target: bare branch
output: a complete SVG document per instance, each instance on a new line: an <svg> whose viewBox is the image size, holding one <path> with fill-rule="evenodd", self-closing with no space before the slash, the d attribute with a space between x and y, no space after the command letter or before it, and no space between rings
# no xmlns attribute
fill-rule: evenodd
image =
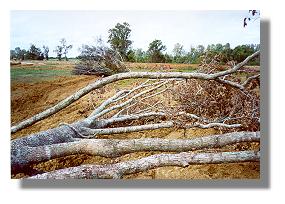
<svg viewBox="0 0 285 204"><path fill-rule="evenodd" d="M160 81L153 83L148 84L148 82L152 81L153 80L149 79L147 80L138 86L137 86L134 88L128 91L127 94L124 95L116 99L115 102L126 98L128 96L136 91L137 91L144 88L151 86L153 86L161 84L163 81L160 80Z"/></svg>
<svg viewBox="0 0 285 204"><path fill-rule="evenodd" d="M205 125L203 124L198 123L194 123L194 125L187 128L193 127L197 127L205 129L210 128L216 127L231 128L236 128L241 127L241 124L233 124L217 123L210 123Z"/></svg>
<svg viewBox="0 0 285 204"><path fill-rule="evenodd" d="M238 83L228 80L226 80L221 78L217 78L214 80L220 83L226 84L232 86L241 90L244 90L245 87L242 85Z"/></svg>
<svg viewBox="0 0 285 204"><path fill-rule="evenodd" d="M219 78L214 79L216 80L216 81L221 83L230 85L241 90L244 90L246 85L252 80L257 78L261 75L259 74L257 75L255 75L250 77L246 79L246 81L241 84L240 84L236 82L231 81Z"/></svg>
<svg viewBox="0 0 285 204"><path fill-rule="evenodd" d="M243 61L234 66L233 68L225 71L220 72L213 74L210 75L214 76L213 79L223 76L231 74L237 71L245 65L252 59L256 57L260 54L260 51L256 51L256 52L249 56Z"/></svg>
<svg viewBox="0 0 285 204"><path fill-rule="evenodd" d="M179 122L167 121L166 122L151 124L142 125L134 126L121 127L111 128L93 129L85 127L81 129L84 130L84 138L94 138L98 135L104 135L115 134L126 133L142 131L147 130L153 130L165 128L170 128L175 127L178 123ZM195 127L204 128L202 129L219 127L228 128L236 128L241 127L241 124L235 124L215 123L203 124L196 122L194 124L188 125L190 124L182 125L178 125L181 127L188 129Z"/></svg>
<svg viewBox="0 0 285 204"><path fill-rule="evenodd" d="M98 118L114 110L121 108L130 104L135 100L140 97L157 89L170 82L168 81L166 81L154 87L143 91L131 97L131 98L124 102L113 106L109 108L105 109L97 114L95 115L92 114L89 118L91 120L97 119Z"/></svg>
<svg viewBox="0 0 285 204"><path fill-rule="evenodd" d="M160 123L143 125L135 126L120 127L112 128L95 129L87 128L81 128L85 130L84 137L85 138L94 138L98 135L101 135L125 133L135 132L147 130L152 130L165 128L169 128L174 127L175 124L173 122L169 121L170 122L164 122Z"/></svg>
<svg viewBox="0 0 285 204"><path fill-rule="evenodd" d="M91 179L98 178L109 178L118 179L122 177L123 175L135 173L159 167L168 166L178 166L185 167L192 164L207 164L230 163L256 161L260 161L260 152L248 151L241 151L239 152L232 152L210 153L188 153L184 152L177 154L162 154L154 155L140 159L136 160L123 162L114 164L104 165L85 165L58 170L51 172L36 175L28 178L31 179L56 179L79 178Z"/></svg>
<svg viewBox="0 0 285 204"><path fill-rule="evenodd" d="M129 91L125 90L123 90L116 93L116 94L105 101L97 108L91 113L89 117L94 116L92 115L96 115L100 113L110 104L115 102L118 97L119 97L123 94L127 93Z"/></svg>
<svg viewBox="0 0 285 204"><path fill-rule="evenodd" d="M242 85L245 86L252 80L257 78L260 77L260 74L256 75L255 75L248 78L247 79Z"/></svg>
<svg viewBox="0 0 285 204"><path fill-rule="evenodd" d="M214 80L220 77L231 74L235 72L243 66L250 60L260 54L260 51L258 51L253 54L249 56L242 62L236 65L231 69L224 71L219 72L212 74L197 73L169 72L132 72L116 74L99 80L81 89L52 107L21 122L11 127L11 133L14 133L37 122L46 118L50 116L64 108L68 106L93 90L100 88L110 83L121 80L133 78L138 78L161 79L179 78L190 79Z"/></svg>
<svg viewBox="0 0 285 204"><path fill-rule="evenodd" d="M145 100L161 94L167 91L168 90L170 89L166 88L158 92L148 96L141 98L141 99L136 101L130 105L125 108L121 110L112 117L118 117L125 111L129 109L139 103L143 103L141 102ZM135 99L137 98L132 98Z"/></svg>
<svg viewBox="0 0 285 204"><path fill-rule="evenodd" d="M200 120L206 123L210 123L211 121L205 118L200 117L194 114L187 113L183 111L179 112L176 114L179 116L183 115L181 116L186 116L186 117L198 120Z"/></svg>
<svg viewBox="0 0 285 204"><path fill-rule="evenodd" d="M162 103L163 102L159 101L154 104L148 104L148 107L144 109L138 111L132 114L137 114L144 113L153 109L159 109L155 106L162 105Z"/></svg>
<svg viewBox="0 0 285 204"><path fill-rule="evenodd" d="M166 115L165 113L159 112L150 112L146 113L141 113L129 115L123 115L119 117L113 117L109 119L104 119L100 122L103 124L101 127L105 127L111 124L119 122L123 122L133 120L137 120L150 117L162 117Z"/></svg>

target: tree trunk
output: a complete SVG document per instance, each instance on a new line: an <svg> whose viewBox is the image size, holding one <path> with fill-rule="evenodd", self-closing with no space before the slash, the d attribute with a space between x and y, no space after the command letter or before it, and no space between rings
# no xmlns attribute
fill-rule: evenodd
<svg viewBox="0 0 285 204"><path fill-rule="evenodd" d="M243 66L251 59L259 55L259 51L256 52L248 57L242 62L236 65L231 69L224 71L218 72L213 74L197 73L168 72L132 72L116 74L99 80L81 89L74 94L68 97L60 102L54 106L26 120L21 122L18 124L11 127L11 133L14 133L39 121L50 116L64 108L68 106L93 90L100 88L108 84L121 80L135 78L163 79L177 78L190 79L212 80L216 80L220 77L225 76L231 74L235 72Z"/></svg>
<svg viewBox="0 0 285 204"><path fill-rule="evenodd" d="M114 164L106 165L85 165L58 170L51 172L40 174L30 177L30 179L67 179L71 178L75 179L86 179L107 178L120 179L123 175L130 174L140 172L159 167L168 166L178 166L185 167L192 164L211 164L239 162L259 161L260 157L260 153L252 151L243 151L241 152L232 152L210 153L188 153L184 152L177 154L162 154L154 155L140 159L132 161L128 161Z"/></svg>
<svg viewBox="0 0 285 204"><path fill-rule="evenodd" d="M112 139L82 139L78 140L68 137L64 137L66 134L71 135L75 133L69 132L69 133L61 127L60 129L55 129L53 130L59 132L63 135L56 134L57 138L61 137L61 140L53 140L55 134L47 135L49 134L41 134L42 137L47 137L52 136L53 137L49 140L40 141L42 139L36 140L41 143L39 144L31 143L30 139L33 135L28 138L20 139L12 141L11 158L12 172L18 172L31 164L46 161L55 158L76 154L87 154L95 156L114 157L129 153L143 151L158 151L179 152L188 151L206 148L216 148L231 144L242 142L259 142L260 138L260 132L236 132L219 135L215 135L192 139L170 139L172 140L155 138L143 139L120 140ZM45 145L39 145L42 143Z"/></svg>

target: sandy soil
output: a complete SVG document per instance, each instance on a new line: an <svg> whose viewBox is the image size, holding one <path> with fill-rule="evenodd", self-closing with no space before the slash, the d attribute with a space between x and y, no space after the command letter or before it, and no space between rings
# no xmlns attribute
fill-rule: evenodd
<svg viewBox="0 0 285 204"><path fill-rule="evenodd" d="M51 81L33 83L11 82L11 122L14 124L39 112L51 106L83 87L96 80L96 77L88 76L70 76L66 77L58 77ZM259 162L248 162L246 163L210 165L192 165L186 168L174 167L163 167L135 174L123 176L127 179L231 179L236 178L258 179L260 176L260 166ZM55 127L61 122L65 122L70 123L87 116L93 108L93 105L97 106L103 99L108 97L114 92L114 88L120 87L120 83L112 87L109 86L97 92L93 92L92 102L89 95L87 95L68 107L58 113L23 130L11 135L11 139L13 139L50 128ZM84 164L96 164L113 163L123 161L136 159L158 153L156 152L139 152L129 154L113 159L96 156L82 155L72 155L67 157L55 159L35 165L32 167L40 171L49 171L62 168ZM99 138L116 138L121 139L154 137L174 139L175 138L190 138L219 133L217 130L211 129L206 130L196 129L187 130L185 136L182 130L168 129L149 131L128 134L104 135ZM252 144L238 144L225 147L223 150L258 149L259 145L254 143ZM27 176L23 173L13 175L13 178L19 178Z"/></svg>

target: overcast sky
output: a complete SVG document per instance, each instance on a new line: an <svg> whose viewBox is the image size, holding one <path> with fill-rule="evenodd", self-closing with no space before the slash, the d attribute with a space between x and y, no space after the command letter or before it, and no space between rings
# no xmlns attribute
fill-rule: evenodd
<svg viewBox="0 0 285 204"><path fill-rule="evenodd" d="M166 45L168 54L172 51L175 43L179 43L183 45L185 50L189 50L191 46L214 44L219 43L223 44L230 43L231 47L242 44L260 44L260 18L250 23L245 29L243 26L243 18L248 16L248 10L244 11L11 11L11 49L18 47L28 49L31 43L39 47L46 45L50 48L50 56L55 56L54 50L61 38L66 38L67 42L73 45L73 49L70 52L69 57L76 57L79 53L78 49L83 44L87 44L94 43L97 37L101 37L106 42L108 38L108 30L113 27L118 23L129 22L131 30L132 47L147 49L150 42L156 39L160 39Z"/></svg>

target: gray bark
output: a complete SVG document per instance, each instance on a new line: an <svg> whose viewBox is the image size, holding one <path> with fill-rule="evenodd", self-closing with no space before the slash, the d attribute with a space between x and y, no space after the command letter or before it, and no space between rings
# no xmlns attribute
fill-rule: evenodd
<svg viewBox="0 0 285 204"><path fill-rule="evenodd" d="M219 78L215 79L217 82L230 85L231 86L232 86L241 90L244 90L247 84L251 81L261 76L260 75L261 74L256 75L246 78L248 79L241 84L231 81Z"/></svg>
<svg viewBox="0 0 285 204"><path fill-rule="evenodd" d="M170 128L175 127L175 122L170 121L166 121L166 122L157 123L153 124L140 125L136 126L118 127L114 128L91 129L92 128L81 128L84 130L84 134L83 138L96 138L97 135L106 135L115 134L126 133L142 131L147 130L153 130L165 128ZM204 129L217 127L232 128L236 128L241 127L241 124L230 124L232 125L221 123L210 123L205 125L196 122L192 125L187 125L181 126L186 129L187 129L195 127L203 128Z"/></svg>
<svg viewBox="0 0 285 204"><path fill-rule="evenodd" d="M123 175L135 173L159 167L168 166L178 166L185 167L192 164L211 164L226 163L239 162L260 161L260 152L248 151L242 151L240 152L231 152L209 153L188 153L184 152L177 154L160 154L154 155L140 159L136 160L107 165L85 165L58 170L51 172L36 175L28 178L33 179L66 179L70 178L83 179L106 178L110 178L117 179L121 178Z"/></svg>
<svg viewBox="0 0 285 204"><path fill-rule="evenodd" d="M212 80L216 80L217 78L231 74L235 72L248 63L248 61L260 54L260 51L258 51L253 54L249 56L242 62L236 65L231 69L224 71L218 72L213 74L195 73L171 72L132 72L116 74L96 81L93 83L81 89L72 95L63 100L54 106L40 113L35 115L30 118L23 121L18 124L11 127L11 133L14 133L37 122L50 116L68 106L79 99L93 90L100 88L108 84L121 80L133 78L142 78L157 79L176 78L191 79Z"/></svg>
<svg viewBox="0 0 285 204"><path fill-rule="evenodd" d="M132 152L141 151L174 151L178 152L209 147L217 147L243 141L259 141L260 137L259 132L255 133L231 133L228 135L213 136L190 140L174 140L152 139L145 139L124 141L116 140L107 140L81 139L84 138L93 138L99 134L115 134L174 127L178 125L178 121L165 121L160 123L135 126L107 128L114 123L154 117L165 117L168 113L160 112L149 112L143 111L140 114L136 113L132 115L120 115L122 110L112 117L107 119L100 119L98 118L112 111L117 111L123 108L127 109L135 103L154 96L166 90L157 90L171 80L163 80L154 83L148 84L149 80L154 79L180 78L189 79L193 78L207 80L216 80L233 86L237 88L243 87L251 80L259 76L257 75L249 78L242 84L228 81L218 78L235 72L251 59L260 53L256 52L241 63L229 70L213 74L193 73L174 73L132 72L119 74L99 80L80 90L51 108L28 119L11 128L12 133L35 123L57 112L77 100L91 91L113 82L120 80L132 78L151 78L142 84L130 90L122 90L102 103L89 117L71 124L62 123L58 127L30 135L11 141L11 158L12 172L17 172L22 170L34 163L39 162L46 161L50 159L80 153L110 157L113 157ZM203 128L218 127L233 128L240 127L240 124L225 124L224 121L210 121L193 114L180 112L173 115L185 115L189 118L198 120L189 124L180 124L181 127L186 128L198 127ZM135 92L149 86L155 86L152 88L135 93ZM140 98L144 95L146 95L154 91L160 91L151 95ZM117 104L116 102L122 99L126 101ZM131 92L135 95L130 96ZM112 102L116 104L111 106ZM197 122L202 120L202 123Z"/></svg>
<svg viewBox="0 0 285 204"><path fill-rule="evenodd" d="M215 135L192 139L161 139L157 138L124 140L108 139L83 139L76 141L68 141L64 143L52 144L41 146L21 146L16 149L12 149L11 165L14 169L18 168L18 171L31 164L50 160L51 159L76 154L85 154L97 156L114 157L129 153L143 151L164 151L179 152L188 151L206 148L216 148L231 144L243 142L260 142L260 132L234 132L220 135Z"/></svg>

